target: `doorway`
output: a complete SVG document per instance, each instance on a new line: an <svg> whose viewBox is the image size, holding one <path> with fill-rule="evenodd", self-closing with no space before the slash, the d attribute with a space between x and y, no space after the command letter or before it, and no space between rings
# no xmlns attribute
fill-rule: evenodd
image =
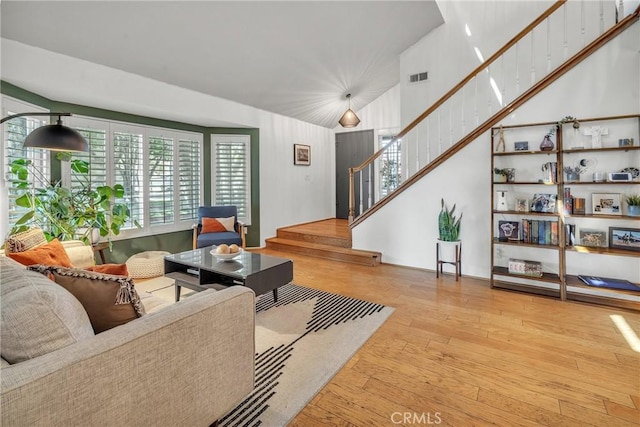
<svg viewBox="0 0 640 427"><path fill-rule="evenodd" d="M375 143L373 130L355 131L354 132L336 133L336 218L343 219L348 219L349 207L349 168L358 166L362 163L374 153ZM354 178L356 191L355 194L355 203L357 207L360 203L362 197L363 210L367 210L370 189L375 188L374 175L370 173L363 177L364 182L361 182L360 174L356 174Z"/></svg>

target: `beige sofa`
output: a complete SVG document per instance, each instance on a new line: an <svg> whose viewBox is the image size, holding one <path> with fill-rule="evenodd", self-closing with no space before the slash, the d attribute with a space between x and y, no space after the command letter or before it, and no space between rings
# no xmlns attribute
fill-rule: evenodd
<svg viewBox="0 0 640 427"><path fill-rule="evenodd" d="M253 389L255 313L254 293L250 289L238 286L219 291L207 290L99 334L83 338L62 348L13 364L2 360L1 379L1 426L45 425L50 426L188 426L209 425L234 407ZM11 302L13 308L30 302L22 294L25 288L60 292L61 287L40 274L29 271L9 258L0 257L0 285L3 302ZM92 262L91 248L71 245L67 250L73 263ZM144 305L159 307L163 306L141 294ZM2 333L5 344L5 316L12 310L2 310Z"/></svg>

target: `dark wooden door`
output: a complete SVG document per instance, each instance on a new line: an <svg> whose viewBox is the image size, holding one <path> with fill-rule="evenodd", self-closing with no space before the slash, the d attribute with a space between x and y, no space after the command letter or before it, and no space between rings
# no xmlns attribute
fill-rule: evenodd
<svg viewBox="0 0 640 427"><path fill-rule="evenodd" d="M374 130L355 131L354 132L340 133L335 134L336 140L336 218L344 219L348 219L349 201L349 168L358 166L374 153ZM364 192L362 192L362 198L366 209L370 188L375 188L370 181L374 178L372 173L367 173L362 184L359 173L355 175L355 188L358 190L355 192L356 206L359 206L361 194L360 189L364 183Z"/></svg>

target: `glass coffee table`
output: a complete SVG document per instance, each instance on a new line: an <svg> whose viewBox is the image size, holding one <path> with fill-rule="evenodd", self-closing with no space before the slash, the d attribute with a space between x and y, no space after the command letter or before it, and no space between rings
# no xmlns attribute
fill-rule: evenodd
<svg viewBox="0 0 640 427"><path fill-rule="evenodd" d="M212 246L165 256L164 265L165 276L175 280L175 301L179 301L182 286L195 291L201 291L212 288L221 289L231 286L239 285L249 287L258 295L273 291L274 301L277 301L277 291L279 287L289 283L293 280L293 262L288 259L244 251L235 259L228 261L220 261L210 253Z"/></svg>

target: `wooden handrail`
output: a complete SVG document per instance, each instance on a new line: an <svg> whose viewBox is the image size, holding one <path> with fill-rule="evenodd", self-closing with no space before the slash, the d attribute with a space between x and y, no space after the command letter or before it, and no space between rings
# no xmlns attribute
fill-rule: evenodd
<svg viewBox="0 0 640 427"><path fill-rule="evenodd" d="M350 228L354 227L389 202L424 176L454 155L467 145L479 137L496 123L506 117L566 73L607 43L625 30L640 18L640 5L636 10L612 27L573 56L555 70L542 79L475 129L456 144L440 155L398 187L397 189L380 200L370 209L350 222Z"/></svg>
<svg viewBox="0 0 640 427"><path fill-rule="evenodd" d="M463 87L467 83L477 76L478 74L489 66L509 49L528 34L538 25L564 4L568 0L558 0L538 17L510 40L501 48L490 57L478 66L461 81L439 99L430 107L408 125L400 132L386 145L368 158L359 166L352 168L354 172L359 172L375 160L392 144L405 135L421 122L429 115L443 104Z"/></svg>

